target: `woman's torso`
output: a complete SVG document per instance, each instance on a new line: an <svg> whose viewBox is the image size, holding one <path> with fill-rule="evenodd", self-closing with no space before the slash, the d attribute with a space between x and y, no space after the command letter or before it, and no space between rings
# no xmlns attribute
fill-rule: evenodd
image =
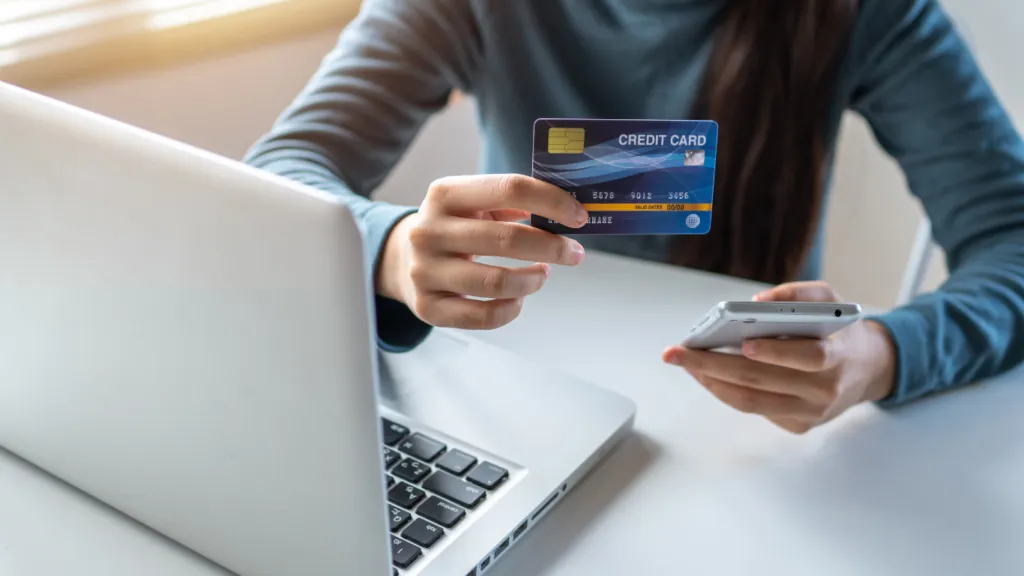
<svg viewBox="0 0 1024 576"><path fill-rule="evenodd" d="M478 5L477 23L481 28L482 65L470 88L476 97L483 139L481 170L488 173L531 173L532 122L539 117L570 118L630 118L687 119L700 88L713 41L716 22L727 0L519 0L515 2L487 1ZM653 261L666 261L668 238L661 236L586 236L578 238L586 247ZM801 276L806 279L819 276L820 233ZM837 125L844 105L837 101L832 126Z"/></svg>

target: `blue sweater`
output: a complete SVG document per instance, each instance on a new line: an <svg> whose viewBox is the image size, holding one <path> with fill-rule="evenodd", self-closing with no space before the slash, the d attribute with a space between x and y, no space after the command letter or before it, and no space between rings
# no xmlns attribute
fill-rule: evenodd
<svg viewBox="0 0 1024 576"><path fill-rule="evenodd" d="M715 24L728 0L366 0L358 18L349 25L310 83L246 157L247 163L340 195L361 222L374 269L391 226L414 209L369 199L428 118L446 105L453 88L476 96L484 143L482 172L530 174L532 123L537 117L687 118L709 54ZM1024 144L951 22L935 0L863 0L836 91L829 133L836 135L843 111L851 108L868 120L880 145L901 165L910 187L932 221L935 239L945 252L952 277L939 289L878 318L895 341L898 366L895 392L885 403L892 405L992 377L1024 360ZM380 346L391 351L407 350L420 342L430 329L399 302L377 297L377 324ZM666 258L665 237L598 237L585 242L587 246L655 261ZM821 250L819 239L803 277L817 277Z"/></svg>

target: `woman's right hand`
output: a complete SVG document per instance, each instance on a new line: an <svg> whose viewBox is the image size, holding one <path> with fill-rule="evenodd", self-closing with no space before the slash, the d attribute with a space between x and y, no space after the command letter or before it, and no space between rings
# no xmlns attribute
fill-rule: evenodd
<svg viewBox="0 0 1024 576"><path fill-rule="evenodd" d="M570 194L550 184L522 175L485 175L444 178L432 184L418 212L403 219L394 227L386 242L378 270L376 286L379 294L403 302L423 321L434 326L479 330L494 329L509 323L519 315L525 297L535 293L543 286L550 273L549 264L576 266L584 260L584 250L578 242L519 222L535 214L577 229L586 223L587 212ZM500 256L534 263L528 266L508 268L475 262L475 256Z"/></svg>

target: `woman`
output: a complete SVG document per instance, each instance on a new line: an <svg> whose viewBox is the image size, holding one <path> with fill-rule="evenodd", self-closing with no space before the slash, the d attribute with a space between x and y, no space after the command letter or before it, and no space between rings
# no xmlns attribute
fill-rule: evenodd
<svg viewBox="0 0 1024 576"><path fill-rule="evenodd" d="M580 243L517 223L531 212L577 227L588 218L582 207L561 190L518 174L529 174L533 120L540 117L715 119L720 127L714 226L707 237L604 237L587 240L589 247L767 282L778 287L758 297L767 300L836 300L836 293L819 281L820 229L834 147L843 110L854 109L868 120L882 146L899 162L915 195L922 201L953 273L942 289L887 314L858 323L824 342L748 342L741 357L668 348L662 360L684 367L716 397L740 410L761 414L784 429L800 434L864 401L895 405L1002 373L1024 360L1024 144L936 0L923 0L368 0L303 94L247 156L251 164L340 195L362 222L373 257L380 345L395 352L416 346L434 325L489 330L514 320L525 298L542 288L552 265L577 266L585 256ZM432 185L418 210L368 200L428 117L445 105L454 88L477 97L484 139L484 176L449 177ZM490 267L469 258L475 255L505 256L536 263L517 270Z"/></svg>

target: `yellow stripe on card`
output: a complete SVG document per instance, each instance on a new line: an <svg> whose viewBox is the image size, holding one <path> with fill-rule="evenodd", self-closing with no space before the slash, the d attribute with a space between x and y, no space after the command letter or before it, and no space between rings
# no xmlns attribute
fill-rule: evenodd
<svg viewBox="0 0 1024 576"><path fill-rule="evenodd" d="M622 212L647 211L651 212L670 211L685 211L706 212L712 210L712 204L633 204L603 203L601 204L583 204L584 208L589 212Z"/></svg>
<svg viewBox="0 0 1024 576"><path fill-rule="evenodd" d="M581 128L567 128L551 127L548 133L548 154L583 154L585 146L585 129Z"/></svg>

